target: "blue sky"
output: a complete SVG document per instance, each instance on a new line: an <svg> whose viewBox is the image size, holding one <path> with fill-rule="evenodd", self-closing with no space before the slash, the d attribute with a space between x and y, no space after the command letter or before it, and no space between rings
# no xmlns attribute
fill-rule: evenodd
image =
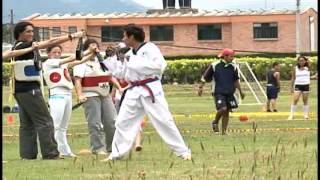
<svg viewBox="0 0 320 180"><path fill-rule="evenodd" d="M265 9L269 9L273 8L278 9L295 9L296 5L296 0L222 0L224 1L218 0L192 0L192 7L195 8L204 10L223 9L261 9L259 8ZM145 6L156 9L161 9L162 7L162 0L132 0L134 1L144 6ZM301 0L301 8L313 7L313 8L317 9L317 0ZM178 0L176 0L176 7L178 7Z"/></svg>

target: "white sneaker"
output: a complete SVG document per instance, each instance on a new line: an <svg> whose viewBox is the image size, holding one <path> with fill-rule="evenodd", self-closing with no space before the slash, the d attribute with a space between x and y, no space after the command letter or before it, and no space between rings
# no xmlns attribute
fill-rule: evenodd
<svg viewBox="0 0 320 180"><path fill-rule="evenodd" d="M100 160L100 162L104 162L105 163L109 162L113 160L111 156L108 157L102 160Z"/></svg>
<svg viewBox="0 0 320 180"><path fill-rule="evenodd" d="M77 157L75 154L71 153L70 154L62 155L60 156L64 157L68 157L72 158Z"/></svg>
<svg viewBox="0 0 320 180"><path fill-rule="evenodd" d="M287 120L293 120L295 118L291 115L290 115Z"/></svg>
<svg viewBox="0 0 320 180"><path fill-rule="evenodd" d="M105 155L106 157L107 153L103 150L99 150L97 151L93 151L92 154L99 155Z"/></svg>
<svg viewBox="0 0 320 180"><path fill-rule="evenodd" d="M184 158L183 156L183 160L190 161L188 160L192 160L192 157L190 153L188 156L187 154Z"/></svg>

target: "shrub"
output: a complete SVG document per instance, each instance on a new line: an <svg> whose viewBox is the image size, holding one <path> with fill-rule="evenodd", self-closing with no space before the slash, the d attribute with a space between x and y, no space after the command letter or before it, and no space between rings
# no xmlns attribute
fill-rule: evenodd
<svg viewBox="0 0 320 180"><path fill-rule="evenodd" d="M163 83L175 83L173 82L182 83L188 83L190 84L199 82L200 78L202 74L209 65L215 61L220 60L215 58L210 59L209 58L205 59L185 59L173 60L167 61L168 65L165 71L162 79ZM258 80L262 81L266 80L266 71L271 67L272 63L276 61L281 63L281 80L290 80L292 67L297 63L296 58L291 57L277 58L255 57L242 57L240 58L236 58L236 61L243 62L248 62ZM8 85L11 76L11 72L9 67L9 63L3 63L3 69L2 85ZM317 56L309 57L311 61L311 70L313 74L317 71Z"/></svg>

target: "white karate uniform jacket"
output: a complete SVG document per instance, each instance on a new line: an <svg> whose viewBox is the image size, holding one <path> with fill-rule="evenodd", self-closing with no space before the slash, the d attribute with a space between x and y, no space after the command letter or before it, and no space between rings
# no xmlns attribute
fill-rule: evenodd
<svg viewBox="0 0 320 180"><path fill-rule="evenodd" d="M144 80L150 78L158 77L158 80L146 84L152 91L156 100L153 104L148 91L144 87L138 86L128 89L120 109L116 122L116 130L114 136L112 147L112 152L109 157L111 159L117 159L122 157L129 152L140 127L140 122L145 114L148 116L150 121L162 138L178 156L183 157L190 155L191 152L186 145L179 131L174 122L166 101L161 83L161 77L167 65L165 60L158 47L154 43L148 42L139 47L136 53L132 50L131 50L125 55L130 56L128 61L118 64L117 72L113 72L120 78L124 78L126 81L131 82Z"/></svg>

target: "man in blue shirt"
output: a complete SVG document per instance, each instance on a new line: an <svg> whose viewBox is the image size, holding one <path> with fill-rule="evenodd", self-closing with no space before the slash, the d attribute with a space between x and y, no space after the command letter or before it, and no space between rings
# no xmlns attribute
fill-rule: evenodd
<svg viewBox="0 0 320 180"><path fill-rule="evenodd" d="M244 98L244 94L241 89L240 84L238 72L236 65L232 62L234 58L234 50L225 48L218 56L221 60L213 63L208 67L204 73L201 78L201 82L199 86L198 95L201 96L203 91L203 87L206 82L212 81L212 86L213 94L215 101L217 112L216 116L212 123L212 127L214 132L219 132L218 124L220 119L222 118L222 135L226 134L226 132L229 120L229 112L233 109L238 108L237 103L234 94L236 87L239 91L242 99Z"/></svg>

